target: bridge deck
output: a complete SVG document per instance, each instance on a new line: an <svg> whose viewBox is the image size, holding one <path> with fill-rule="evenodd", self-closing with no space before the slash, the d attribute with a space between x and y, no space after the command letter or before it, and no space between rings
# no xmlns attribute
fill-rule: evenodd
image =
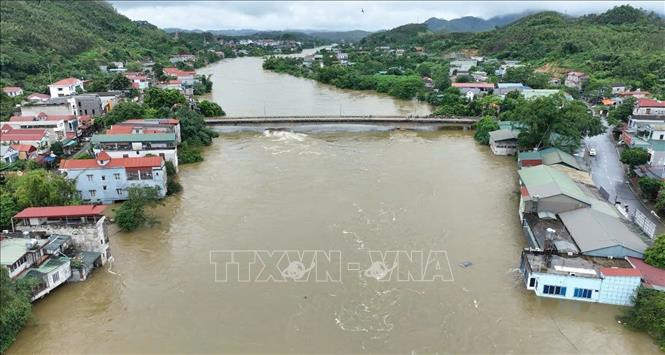
<svg viewBox="0 0 665 355"><path fill-rule="evenodd" d="M216 125L241 125L245 124L249 125L268 124L306 123L309 124L342 123L371 124L375 123L388 124L437 124L463 126L471 126L480 120L480 117L428 117L406 116L331 116L319 115L317 116L277 116L255 117L212 117L205 120L207 124Z"/></svg>

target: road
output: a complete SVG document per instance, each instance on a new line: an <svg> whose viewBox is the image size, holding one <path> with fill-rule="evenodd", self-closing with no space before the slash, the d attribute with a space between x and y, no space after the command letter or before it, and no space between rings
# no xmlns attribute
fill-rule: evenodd
<svg viewBox="0 0 665 355"><path fill-rule="evenodd" d="M597 155L594 157L589 157L591 173L592 178L597 187L604 189L609 195L608 199L611 203L620 202L624 206L628 205L629 214L633 215L636 209L640 211L656 224L658 234L662 233L665 229L663 224L658 218L651 214L651 210L644 205L627 181L615 144L611 138L611 127L607 127L606 133L585 139L585 145L589 148L595 148Z"/></svg>

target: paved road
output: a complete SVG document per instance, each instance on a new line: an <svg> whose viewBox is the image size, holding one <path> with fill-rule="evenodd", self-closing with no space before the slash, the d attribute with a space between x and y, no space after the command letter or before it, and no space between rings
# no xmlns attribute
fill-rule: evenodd
<svg viewBox="0 0 665 355"><path fill-rule="evenodd" d="M608 199L611 203L620 202L623 206L628 205L629 213L632 215L636 209L641 211L652 221L657 224L657 231L659 234L665 231L665 227L659 219L651 214L651 210L646 208L639 198L628 183L615 145L611 137L611 127L607 127L607 133L585 139L585 143L587 147L596 149L597 157L589 157L592 178L597 187L602 187L609 195Z"/></svg>

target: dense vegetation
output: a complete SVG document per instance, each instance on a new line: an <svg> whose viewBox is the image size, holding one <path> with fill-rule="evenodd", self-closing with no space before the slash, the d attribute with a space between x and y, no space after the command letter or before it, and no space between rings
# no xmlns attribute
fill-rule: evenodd
<svg viewBox="0 0 665 355"><path fill-rule="evenodd" d="M13 281L9 278L9 274L6 267L2 266L0 268L0 353L5 353L13 342L25 323L29 318L31 314L31 309L30 296L34 283L33 279L27 278L20 279Z"/></svg>
<svg viewBox="0 0 665 355"><path fill-rule="evenodd" d="M649 264L659 268L665 269L665 235L661 235L655 240L654 244L647 249L644 254L644 260Z"/></svg>
<svg viewBox="0 0 665 355"><path fill-rule="evenodd" d="M115 221L121 230L126 231L132 231L140 227L149 222L156 222L153 218L146 214L145 207L151 206L157 204L159 201L157 189L152 187L135 187L137 186L127 188L128 198L115 212Z"/></svg>
<svg viewBox="0 0 665 355"><path fill-rule="evenodd" d="M100 75L98 65L106 65L113 61L125 62L130 70L136 70L140 68L138 61L149 60L166 63L169 56L181 52L196 52L198 48L196 44L185 39L175 39L156 27L144 21L133 21L117 13L111 5L103 1L59 1L44 0L38 1L3 1L0 6L2 20L0 24L0 86L18 85L30 92L45 92L46 85L61 78L73 76L89 79ZM200 59L204 60L207 51L201 51Z"/></svg>
<svg viewBox="0 0 665 355"><path fill-rule="evenodd" d="M630 328L648 333L652 337L654 338L661 348L661 350L665 350L665 292L649 288L640 287L635 298L635 306L627 309L621 318Z"/></svg>

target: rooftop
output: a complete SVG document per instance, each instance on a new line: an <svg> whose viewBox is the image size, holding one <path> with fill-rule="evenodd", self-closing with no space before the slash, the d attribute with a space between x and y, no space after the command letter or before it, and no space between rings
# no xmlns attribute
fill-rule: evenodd
<svg viewBox="0 0 665 355"><path fill-rule="evenodd" d="M519 132L518 132L514 130L510 130L500 129L501 130L497 130L489 132L490 139L494 141L500 141L513 139L517 139L518 135Z"/></svg>
<svg viewBox="0 0 665 355"><path fill-rule="evenodd" d="M45 218L68 217L101 216L106 208L104 205L78 205L74 206L60 206L38 207L30 207L23 210L14 216L14 218Z"/></svg>
<svg viewBox="0 0 665 355"><path fill-rule="evenodd" d="M644 98L640 98L639 100L638 98L637 106L640 107L665 107L665 101L660 101L652 99Z"/></svg>
<svg viewBox="0 0 665 355"><path fill-rule="evenodd" d="M545 241L548 236L548 229L555 230L551 236L553 245L559 253L566 253L570 252L575 254L579 254L579 249L576 245L571 235L569 234L564 225L559 219L553 218L540 218L536 213L525 213L524 217L532 232L537 244L533 246L541 249L545 249Z"/></svg>
<svg viewBox="0 0 665 355"><path fill-rule="evenodd" d="M532 271L535 272L553 274L567 276L573 276L591 278L601 278L601 270L609 268L619 268L632 270L632 266L625 259L612 259L577 255L575 256L551 255L548 262L547 255L543 252L525 250L523 253Z"/></svg>
<svg viewBox="0 0 665 355"><path fill-rule="evenodd" d="M81 83L82 81L79 79L71 77L63 79L62 79L50 85L51 86L69 86Z"/></svg>
<svg viewBox="0 0 665 355"><path fill-rule="evenodd" d="M644 282L650 285L655 286L661 288L665 288L665 269L657 268L646 263L644 260L632 257L627 257L628 261L637 269L641 272Z"/></svg>
<svg viewBox="0 0 665 355"><path fill-rule="evenodd" d="M102 164L96 159L85 159L65 160L61 160L60 165L60 169L64 170L73 169L95 169L118 168L145 168L160 167L163 163L162 157L157 156L152 156L148 157L117 158L109 159L107 164Z"/></svg>
<svg viewBox="0 0 665 355"><path fill-rule="evenodd" d="M30 243L31 239L19 238L8 238L0 240L0 265L11 265L28 252L28 248L25 243ZM47 240L39 239L35 239L40 247L41 247L47 243Z"/></svg>
<svg viewBox="0 0 665 355"><path fill-rule="evenodd" d="M474 83L452 83L451 86L459 88L477 88L492 89L494 88L494 84L490 83L478 82Z"/></svg>
<svg viewBox="0 0 665 355"><path fill-rule="evenodd" d="M585 203L590 204L590 199L580 188L577 184L564 173L546 165L540 165L532 167L526 167L519 170L518 173L523 184L527 187L530 196L536 196L543 198L559 195L563 194L570 197Z"/></svg>
<svg viewBox="0 0 665 355"><path fill-rule="evenodd" d="M176 139L175 133L153 133L151 134L97 134L93 135L92 140L92 144L105 143L137 142L164 142L175 141Z"/></svg>

